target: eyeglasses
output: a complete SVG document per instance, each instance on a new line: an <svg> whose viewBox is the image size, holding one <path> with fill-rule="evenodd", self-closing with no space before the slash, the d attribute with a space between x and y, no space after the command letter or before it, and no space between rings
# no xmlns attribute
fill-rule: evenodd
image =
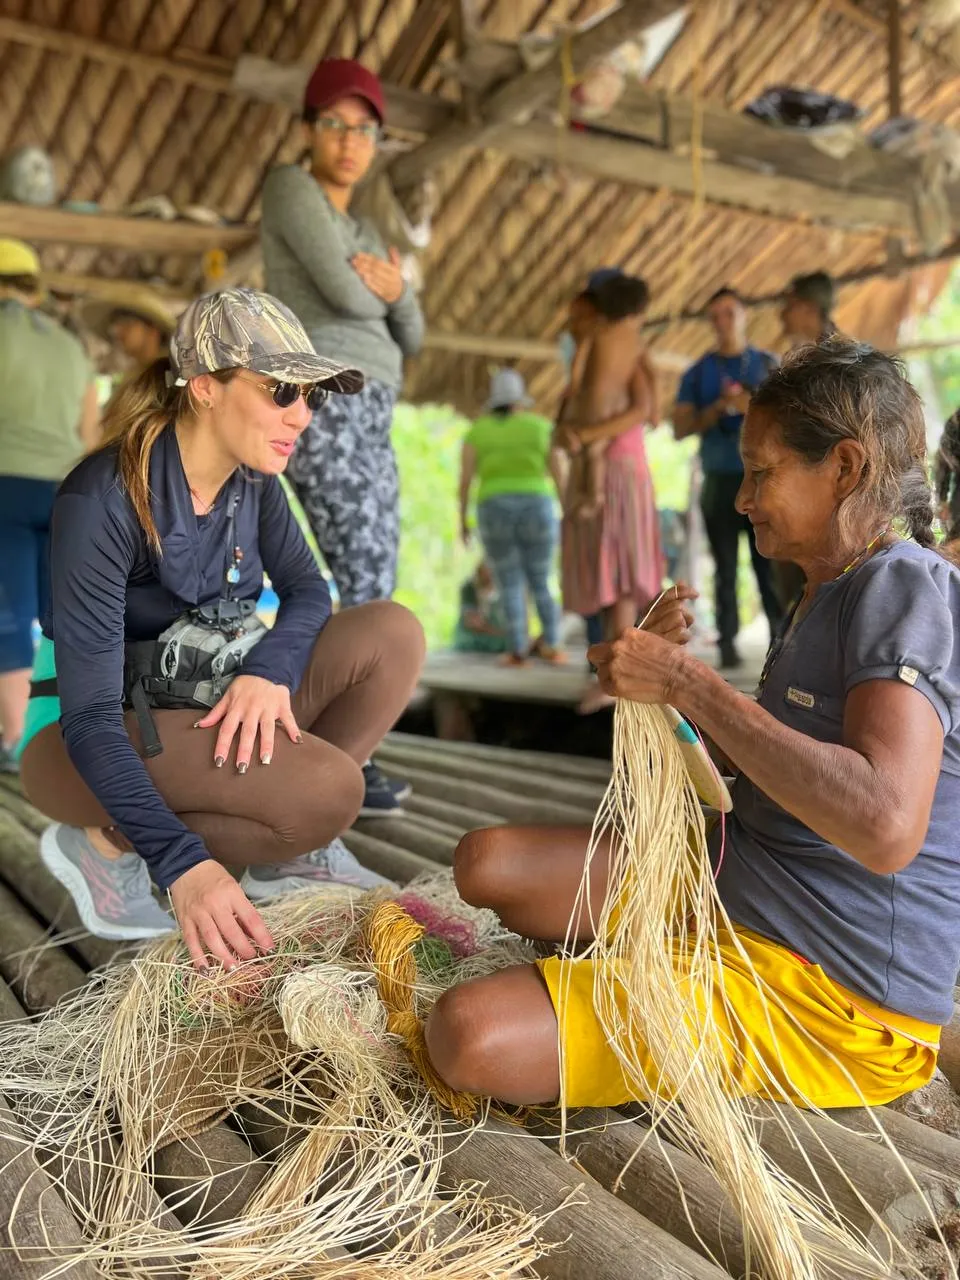
<svg viewBox="0 0 960 1280"><path fill-rule="evenodd" d="M293 405L302 393L310 412L316 412L324 405L330 393L322 384L316 383L303 386L297 383L280 381L276 382L267 382L244 378L269 394L277 407L285 409Z"/></svg>
<svg viewBox="0 0 960 1280"><path fill-rule="evenodd" d="M350 124L338 117L328 116L321 116L315 123L316 127L326 133L330 133L341 139L354 134L359 140L369 143L376 143L380 137L380 127L377 123L370 121L355 125Z"/></svg>

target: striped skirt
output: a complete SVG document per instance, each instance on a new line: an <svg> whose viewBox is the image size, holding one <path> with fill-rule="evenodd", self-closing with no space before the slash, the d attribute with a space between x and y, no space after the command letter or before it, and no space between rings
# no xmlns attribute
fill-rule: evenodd
<svg viewBox="0 0 960 1280"><path fill-rule="evenodd" d="M587 617L613 605L618 600L628 596L635 601L638 612L648 606L661 589L664 564L653 486L645 455L609 456L605 459L605 501L596 515L587 519L565 514L562 525L562 588L564 609ZM574 467L581 461L579 456L573 460Z"/></svg>

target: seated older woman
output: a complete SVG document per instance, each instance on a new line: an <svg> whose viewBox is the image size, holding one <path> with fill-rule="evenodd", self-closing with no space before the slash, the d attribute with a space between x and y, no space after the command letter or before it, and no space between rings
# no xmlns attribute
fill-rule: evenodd
<svg viewBox="0 0 960 1280"><path fill-rule="evenodd" d="M799 352L761 386L754 398L741 436L746 475L736 501L753 525L762 555L802 566L806 591L768 657L757 700L744 697L682 647L689 618L681 602L658 611L651 630L631 632L591 652L605 687L616 696L646 703L671 703L698 724L739 771L716 884L740 942L776 999L765 1018L736 948L721 946L722 981L730 1007L730 1063L739 1092L763 1092L765 1069L787 1093L824 1107L886 1102L927 1082L934 1069L941 1025L951 1020L960 946L960 573L935 551L921 401L895 361L867 347L836 339ZM592 961L552 958L457 986L439 1001L426 1029L433 1063L451 1086L520 1103L547 1103L562 1095L569 1105L615 1105L628 1099L626 1083L592 1010ZM586 830L499 828L466 836L458 852L455 874L465 900L494 908L512 930L540 938L563 940L583 869ZM607 889L606 872L597 859L591 887L594 919Z"/></svg>

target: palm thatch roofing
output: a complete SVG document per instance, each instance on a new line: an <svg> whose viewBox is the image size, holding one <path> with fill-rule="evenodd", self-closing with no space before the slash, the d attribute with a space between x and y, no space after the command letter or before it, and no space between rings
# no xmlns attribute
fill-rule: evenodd
<svg viewBox="0 0 960 1280"><path fill-rule="evenodd" d="M883 0L698 0L680 9L673 0L386 0L0 0L0 126L3 150L37 143L53 156L64 202L96 202L98 213L0 203L0 232L38 241L51 283L67 292L96 292L106 279L160 279L181 297L217 277L226 253L228 278L256 280L258 193L269 166L296 158L301 145L294 106L305 68L324 55L357 56L388 84L392 127L382 165L407 207L425 179L435 190L432 237L420 260L430 345L408 370L408 397L475 403L497 358L517 362L544 404L557 394L563 380L553 349L568 301L593 266L618 263L646 278L653 294L651 342L664 368L673 371L706 347L710 335L695 315L712 291L727 282L760 301L751 318L755 341L776 346L779 327L773 300L793 274L825 267L846 280L837 321L847 331L891 347L905 317L927 306L949 271L960 204L948 167L886 155L862 143L844 160L742 117L742 107L773 82L809 86L854 100L862 109L864 133L889 115L887 3ZM932 29L924 0L901 3L898 90L904 113L950 126L960 118L960 64L949 34ZM633 36L641 39L640 73L594 131L568 129L570 75ZM222 214L224 225L132 220L121 212L137 201L160 193L181 210L199 204ZM563 38L536 62L537 37ZM941 216L931 232L930 207Z"/></svg>

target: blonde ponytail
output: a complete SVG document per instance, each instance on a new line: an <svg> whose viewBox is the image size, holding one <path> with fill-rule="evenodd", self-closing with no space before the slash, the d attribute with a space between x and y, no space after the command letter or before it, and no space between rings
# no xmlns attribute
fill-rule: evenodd
<svg viewBox="0 0 960 1280"><path fill-rule="evenodd" d="M189 386L168 386L167 376L171 368L168 357L162 357L120 385L106 406L103 417L103 447L116 446L119 476L150 546L159 553L161 545L150 502L150 461L153 448L165 428L195 416L195 408ZM230 369L211 374L219 381L228 382L237 370Z"/></svg>

